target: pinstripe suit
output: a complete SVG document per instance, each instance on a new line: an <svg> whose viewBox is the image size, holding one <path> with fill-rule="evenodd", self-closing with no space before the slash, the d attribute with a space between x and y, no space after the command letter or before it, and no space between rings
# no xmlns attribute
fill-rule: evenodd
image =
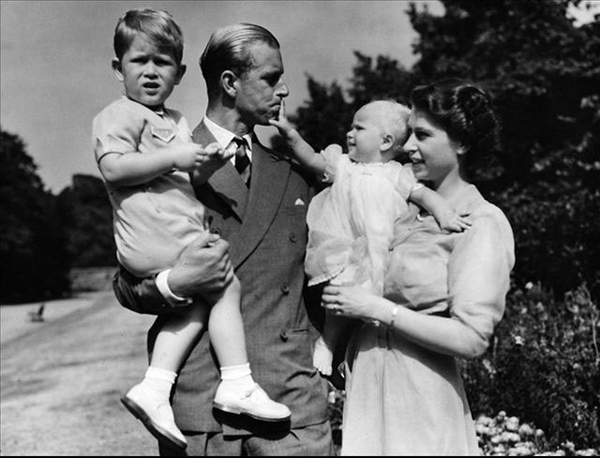
<svg viewBox="0 0 600 458"><path fill-rule="evenodd" d="M230 243L230 256L236 273L242 284L242 313L245 329L247 350L253 377L272 399L287 405L292 410L291 429L327 422L327 383L319 376L312 363L312 345L316 336L304 300L305 281L303 263L307 239L306 210L314 191L309 182L309 177L282 155L264 147L254 134L252 145L252 185L247 188L232 164L227 163L212 176L206 184L195 188L196 195L205 207L211 229ZM215 417L219 412L213 414L212 403L219 378L218 361L210 350L208 333L204 333L187 360L179 375L173 399L173 406L178 425L182 431L217 432L222 430L226 434L242 434L246 431L258 432L266 426L235 417ZM138 283L122 271L115 279L115 292L124 306L143 313L149 313L148 305L162 301L151 279ZM193 132L194 142L205 145L216 141L204 124L200 123ZM161 323L160 316L149 333L150 348ZM319 308L318 304L311 304L310 309Z"/></svg>

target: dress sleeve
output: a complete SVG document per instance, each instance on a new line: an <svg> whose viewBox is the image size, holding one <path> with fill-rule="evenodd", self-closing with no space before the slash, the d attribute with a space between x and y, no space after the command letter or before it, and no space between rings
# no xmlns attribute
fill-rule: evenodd
<svg viewBox="0 0 600 458"><path fill-rule="evenodd" d="M406 201L414 191L424 186L423 184L418 181L414 175L412 164L408 163L403 165L400 171L396 185L397 190Z"/></svg>
<svg viewBox="0 0 600 458"><path fill-rule="evenodd" d="M114 153L123 154L137 151L139 142L140 134L144 128L145 122L144 118L132 110L127 109L126 105L110 105L101 112L94 118L93 125L93 144L95 157L97 162L105 155L109 153Z"/></svg>
<svg viewBox="0 0 600 458"><path fill-rule="evenodd" d="M472 213L472 227L460 236L449 259L448 271L449 303L451 316L469 326L487 344L504 313L505 307L505 297L508 291L510 282L510 272L515 263L513 233L508 221L502 212L490 203L483 208Z"/></svg>
<svg viewBox="0 0 600 458"><path fill-rule="evenodd" d="M343 154L341 146L336 144L331 144L319 153L325 161L325 171L322 180L325 183L333 183L335 179L342 155Z"/></svg>

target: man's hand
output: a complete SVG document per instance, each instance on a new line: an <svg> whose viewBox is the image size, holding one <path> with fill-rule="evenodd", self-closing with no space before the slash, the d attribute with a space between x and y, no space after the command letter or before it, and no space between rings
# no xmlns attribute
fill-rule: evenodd
<svg viewBox="0 0 600 458"><path fill-rule="evenodd" d="M168 285L172 292L178 296L187 297L198 295L212 302L213 298L218 296L233 278L233 270L228 251L230 245L218 235L207 233L200 236L181 253L177 262L170 271L168 278Z"/></svg>

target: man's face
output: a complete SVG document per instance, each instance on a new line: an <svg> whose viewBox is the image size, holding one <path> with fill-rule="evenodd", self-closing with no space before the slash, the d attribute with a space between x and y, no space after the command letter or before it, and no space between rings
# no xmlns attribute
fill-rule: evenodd
<svg viewBox="0 0 600 458"><path fill-rule="evenodd" d="M282 77L284 72L280 51L264 42L258 42L249 46L249 52L254 63L253 67L236 81L237 89L237 95L235 101L236 107L244 122L249 125L268 125L268 120L278 117L281 99L289 95L289 90Z"/></svg>

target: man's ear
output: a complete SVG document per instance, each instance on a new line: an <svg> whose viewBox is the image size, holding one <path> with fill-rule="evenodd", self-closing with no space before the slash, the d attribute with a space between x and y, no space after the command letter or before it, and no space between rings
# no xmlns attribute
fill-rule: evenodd
<svg viewBox="0 0 600 458"><path fill-rule="evenodd" d="M178 85L181 81L185 73L186 73L187 67L185 64L180 64L178 69L178 73L175 80L175 85Z"/></svg>
<svg viewBox="0 0 600 458"><path fill-rule="evenodd" d="M123 76L121 63L119 59L115 57L115 58L112 59L111 64L113 70L119 81L122 82L124 81L124 76Z"/></svg>
<svg viewBox="0 0 600 458"><path fill-rule="evenodd" d="M221 83L225 92L231 97L235 97L237 94L237 84L238 78L235 73L229 70L225 70L221 75Z"/></svg>

